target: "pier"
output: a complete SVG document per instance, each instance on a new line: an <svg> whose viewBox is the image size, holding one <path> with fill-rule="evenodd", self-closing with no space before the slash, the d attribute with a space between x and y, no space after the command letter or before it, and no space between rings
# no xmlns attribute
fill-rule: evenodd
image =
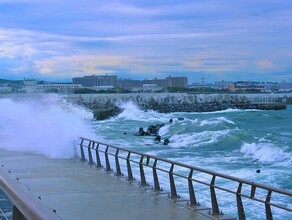
<svg viewBox="0 0 292 220"><path fill-rule="evenodd" d="M51 159L41 155L19 152L1 151L0 159L1 163L0 172L0 187L13 203L13 219L80 219L185 219L206 220L210 219L225 220L237 219L245 220L249 213L245 206L246 201L261 204L266 208L259 215L268 220L273 219L274 209L279 209L291 217L292 211L288 204L284 205L278 198L286 198L288 202L292 197L291 192L223 174L158 157L84 138L81 138L78 150L80 158L66 159ZM232 204L233 210L221 206L224 197L232 198L227 204ZM185 194L180 194L176 185L185 181ZM233 212L234 216L226 215L227 210ZM6 210L2 212L10 213Z"/></svg>
<svg viewBox="0 0 292 220"><path fill-rule="evenodd" d="M84 219L88 220L103 219L174 219L188 219L203 220L214 219L206 215L208 210L193 211L182 206L170 200L164 195L155 194L152 190L139 187L137 182L128 183L124 178L119 178L114 175L108 174L101 169L92 168L86 163L81 163L80 158L68 159L51 159L44 156L30 153L17 152L13 152L1 150L0 159L1 163L0 172L0 188L7 183L13 184L10 189L5 188L8 194L12 194L11 188L20 194L20 199L15 196L9 199L16 203L13 209L14 215L13 219L42 219L55 220L53 219L74 220ZM11 210L3 210L4 213L11 215ZM5 218L0 213L0 220Z"/></svg>

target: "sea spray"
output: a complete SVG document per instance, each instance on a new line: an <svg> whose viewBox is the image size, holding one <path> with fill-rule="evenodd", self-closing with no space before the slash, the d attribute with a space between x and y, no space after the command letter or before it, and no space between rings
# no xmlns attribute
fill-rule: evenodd
<svg viewBox="0 0 292 220"><path fill-rule="evenodd" d="M75 152L73 145L74 141L78 141L79 136L84 136L94 138L98 137L91 131L89 123L92 117L92 114L81 107L68 102L56 95L38 95L36 96L26 96L22 98L13 99L9 98L4 98L0 99L0 106L1 110L0 119L0 129L1 148L18 151L29 151L44 154L53 158L69 158L74 156Z"/></svg>
<svg viewBox="0 0 292 220"><path fill-rule="evenodd" d="M290 161L292 157L292 155L281 148L275 146L271 143L244 143L241 148L240 152L247 156L251 157L254 161L265 162L277 162Z"/></svg>

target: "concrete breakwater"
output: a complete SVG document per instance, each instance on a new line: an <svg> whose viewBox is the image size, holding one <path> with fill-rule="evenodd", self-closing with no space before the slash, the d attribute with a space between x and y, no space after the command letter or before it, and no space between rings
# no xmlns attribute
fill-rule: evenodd
<svg viewBox="0 0 292 220"><path fill-rule="evenodd" d="M216 103L205 103L189 104L191 103L177 104L158 103L152 104L146 105L148 106L144 109L151 109L157 111L161 113L180 112L208 112L224 110L229 109L249 109L270 110L278 110L285 109L287 105L280 103L271 103L267 104L253 103L218 103L214 102Z"/></svg>
<svg viewBox="0 0 292 220"><path fill-rule="evenodd" d="M95 118L101 120L118 114L123 110L119 107L121 103L131 101L144 110L154 110L162 113L177 112L209 112L223 110L230 108L237 109L249 109L272 110L286 109L286 105L285 101L291 99L292 95L291 93L283 95L284 94L197 94L175 93L134 93L130 94L97 94L75 95L69 95L67 99L73 99L74 102L85 106L93 111Z"/></svg>

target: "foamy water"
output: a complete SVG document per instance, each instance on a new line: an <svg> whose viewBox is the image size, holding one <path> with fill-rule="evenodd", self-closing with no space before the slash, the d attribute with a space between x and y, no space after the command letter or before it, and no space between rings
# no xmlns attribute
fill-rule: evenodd
<svg viewBox="0 0 292 220"><path fill-rule="evenodd" d="M15 100L7 98L0 98L0 105L1 112L0 117L0 128L1 148L4 148L17 151L30 151L44 154L53 158L69 158L74 156L75 152L73 145L75 140L76 140L81 136L90 136L96 138L96 136L90 129L89 123L92 118L92 113L80 107L67 102L63 99L56 95L38 95L36 96L22 98Z"/></svg>
<svg viewBox="0 0 292 220"><path fill-rule="evenodd" d="M109 140L112 144L134 149L143 152L200 167L272 186L281 188L292 191L292 178L291 174L292 160L292 138L290 134L292 122L292 108L282 111L237 110L231 109L209 113L173 113L163 114L152 111L143 112L132 103L124 103L122 107L126 110L117 117L101 122L93 122L94 128L100 135ZM154 142L154 137L138 137L133 135L141 126L146 130L149 125L163 124L166 124L160 129L159 134L163 139L167 138L170 140L170 144L166 146ZM245 208L258 211L249 212L248 219L261 219L264 214L263 206L252 203L249 203ZM220 196L220 207L224 210L234 210L234 204L229 203L235 199L224 196ZM281 214L281 211L275 211L275 219L287 218L287 215ZM178 190L183 190L188 187L182 182L176 183ZM208 203L209 193L199 199L201 203ZM236 212L230 212L229 215L236 216ZM287 204L287 201L283 200L283 204ZM255 172L258 170L262 171L259 173ZM172 119L172 124L168 121Z"/></svg>
<svg viewBox="0 0 292 220"><path fill-rule="evenodd" d="M242 146L240 151L246 156L250 156L254 161L267 162L274 162L291 161L292 157L290 153L280 148L275 146L271 143L266 142L268 143L246 143Z"/></svg>

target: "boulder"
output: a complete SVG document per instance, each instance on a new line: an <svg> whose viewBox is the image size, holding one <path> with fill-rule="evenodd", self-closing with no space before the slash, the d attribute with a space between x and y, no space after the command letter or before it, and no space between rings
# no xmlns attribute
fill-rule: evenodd
<svg viewBox="0 0 292 220"><path fill-rule="evenodd" d="M103 108L95 109L92 110L94 115L94 118L97 120L103 120L108 119L112 117L116 116L122 112L124 110L116 106L112 106L112 107Z"/></svg>

